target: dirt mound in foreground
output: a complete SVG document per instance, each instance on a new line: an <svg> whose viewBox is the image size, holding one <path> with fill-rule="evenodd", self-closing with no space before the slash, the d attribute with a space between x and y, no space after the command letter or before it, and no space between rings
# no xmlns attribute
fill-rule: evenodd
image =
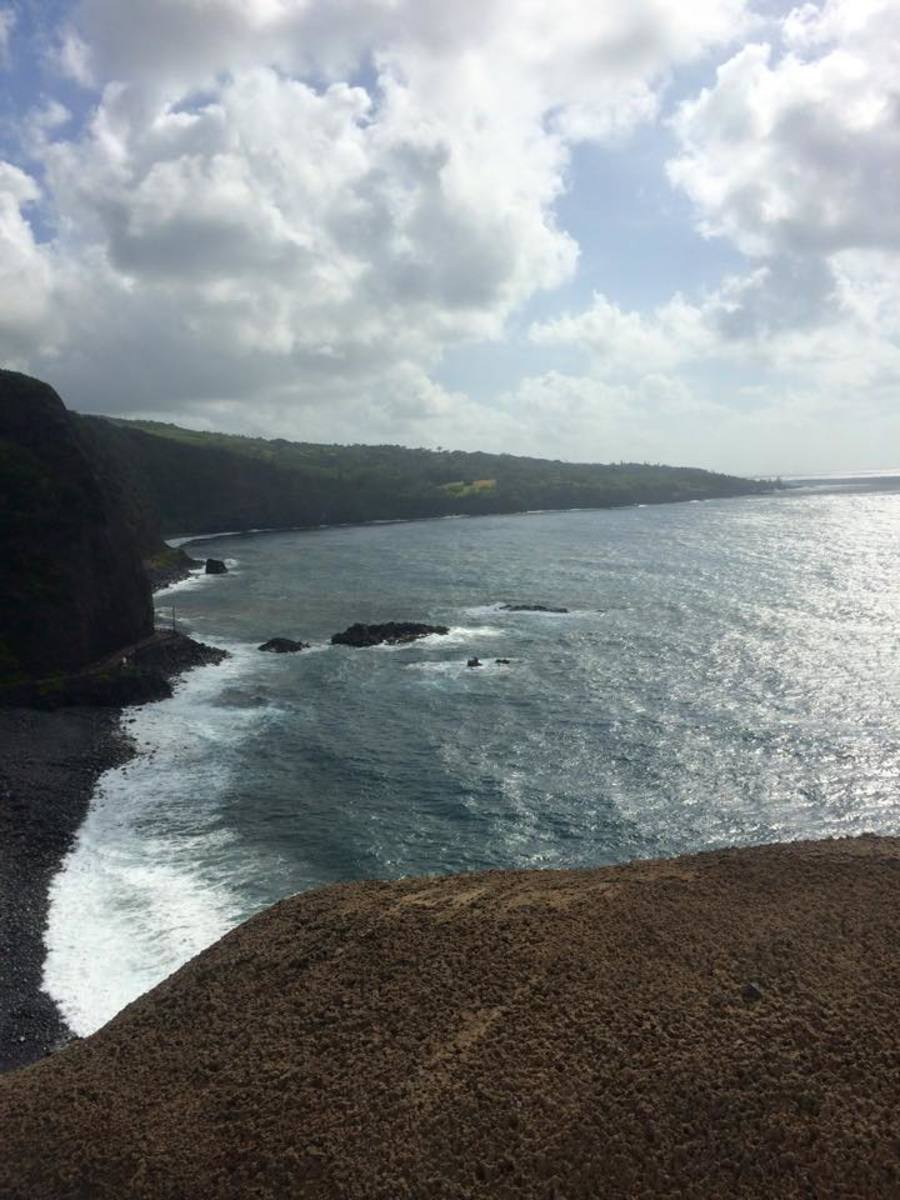
<svg viewBox="0 0 900 1200"><path fill-rule="evenodd" d="M900 1195L900 1034L900 839L864 839L761 848L579 872L515 872L336 886L283 901L235 931L126 1010L100 1033L41 1063L0 1079L0 1195L6 1198L336 1198L675 1197L879 1197Z"/></svg>

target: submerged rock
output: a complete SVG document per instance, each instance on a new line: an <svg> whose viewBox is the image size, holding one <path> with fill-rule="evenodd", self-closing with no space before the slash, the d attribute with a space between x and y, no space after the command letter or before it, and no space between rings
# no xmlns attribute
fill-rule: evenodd
<svg viewBox="0 0 900 1200"><path fill-rule="evenodd" d="M212 558L207 558L205 565L205 574L212 575L219 575L227 573L228 569L224 561Z"/></svg>
<svg viewBox="0 0 900 1200"><path fill-rule="evenodd" d="M472 668L478 668L483 666L483 664L477 656L472 656L467 661L467 667Z"/></svg>
<svg viewBox="0 0 900 1200"><path fill-rule="evenodd" d="M442 625L434 625L412 622L389 622L381 624L368 624L357 623L342 632L332 636L331 643L337 645L347 645L357 647L367 647L383 644L399 644L411 642L433 634L444 635L449 634L449 627Z"/></svg>
<svg viewBox="0 0 900 1200"><path fill-rule="evenodd" d="M257 650L275 653L293 653L301 651L308 648L310 644L283 637L273 637L259 646Z"/></svg>
<svg viewBox="0 0 900 1200"><path fill-rule="evenodd" d="M504 604L499 606L501 611L518 612L534 612L560 614L565 614L570 611L564 607L554 607L538 604Z"/></svg>

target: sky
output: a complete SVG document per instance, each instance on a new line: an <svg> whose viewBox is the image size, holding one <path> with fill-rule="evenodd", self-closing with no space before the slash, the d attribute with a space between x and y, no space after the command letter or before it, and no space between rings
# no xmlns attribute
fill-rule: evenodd
<svg viewBox="0 0 900 1200"><path fill-rule="evenodd" d="M48 379L74 409L261 436L501 451L578 461L654 461L754 474L791 474L896 467L900 461L900 3L896 0L826 0L794 6L768 0L389 0L0 0L0 363Z"/></svg>

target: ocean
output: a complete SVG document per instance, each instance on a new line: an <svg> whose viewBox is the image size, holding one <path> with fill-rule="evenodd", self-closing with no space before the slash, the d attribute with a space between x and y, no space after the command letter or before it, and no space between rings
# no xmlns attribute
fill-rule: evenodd
<svg viewBox="0 0 900 1200"><path fill-rule="evenodd" d="M900 829L900 488L897 480L831 480L766 497L684 504L222 536L191 542L192 554L226 558L227 576L195 576L157 596L158 615L194 636L232 651L229 661L185 675L172 699L125 713L141 755L103 776L75 845L52 886L44 984L75 1032L85 1035L237 923L285 895L337 881L500 868L589 866L716 847ZM329 645L330 635L357 621L417 620L449 625L452 633L405 646L358 649ZM266 655L255 648L271 636L299 637L313 645L299 655ZM507 612L502 604L540 604L569 608L568 614Z"/></svg>

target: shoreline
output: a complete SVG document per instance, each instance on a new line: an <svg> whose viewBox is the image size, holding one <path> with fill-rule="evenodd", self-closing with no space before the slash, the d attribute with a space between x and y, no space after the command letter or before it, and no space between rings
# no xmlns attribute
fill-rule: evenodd
<svg viewBox="0 0 900 1200"><path fill-rule="evenodd" d="M51 709L21 706L0 706L0 857L0 1066L0 1075L28 1065L60 1049L75 1038L54 1001L41 987L47 950L44 942L50 903L50 888L87 815L99 778L107 771L127 763L137 752L123 721L124 709L163 696L135 696L131 703L103 706L69 704ZM161 679L173 680L192 667L222 660L228 654L185 637L143 646L133 655L140 668L149 667Z"/></svg>
<svg viewBox="0 0 900 1200"><path fill-rule="evenodd" d="M492 517L519 517L573 513L619 512L642 508L681 504L704 503L723 500L748 499L780 494L776 488L766 492L751 492L725 496L713 496L685 499L648 500L598 506L572 506L559 508L515 509L492 512L468 513L464 512L432 515L369 519L344 522L329 522L311 525L296 525L232 529L186 534L164 534L163 540L172 550L181 550L196 542L210 541L214 539L276 533L311 533L345 529L352 529L402 524L413 524L451 520L465 520ZM159 583L154 575L154 591L160 591L191 574L191 568L185 567L183 574L175 575L166 582ZM202 566L204 559L193 560L193 567Z"/></svg>
<svg viewBox="0 0 900 1200"><path fill-rule="evenodd" d="M73 1038L56 1004L41 987L46 951L44 940L52 883L87 814L97 782L104 772L128 761L135 752L121 721L121 708L70 708L48 711L25 708L0 708L0 742L4 749L0 773L0 945L4 966L0 979L0 1073L28 1065L64 1045Z"/></svg>

